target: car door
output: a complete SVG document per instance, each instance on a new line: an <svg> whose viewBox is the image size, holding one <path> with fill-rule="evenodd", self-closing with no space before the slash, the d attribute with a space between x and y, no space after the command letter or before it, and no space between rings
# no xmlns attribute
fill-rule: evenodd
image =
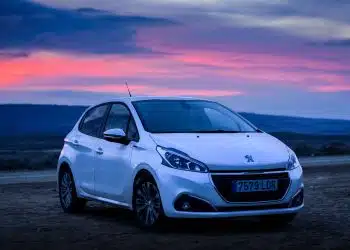
<svg viewBox="0 0 350 250"><path fill-rule="evenodd" d="M111 106L103 131L105 131L109 129L118 128L122 129L131 141L128 145L120 143L112 142L105 140L101 137L96 146L99 153L95 159L95 192L97 196L108 199L120 202L125 202L124 190L127 184L130 183L132 175L131 159L132 149L135 141L138 141L138 132L133 118L127 106L122 103L116 103Z"/></svg>
<svg viewBox="0 0 350 250"><path fill-rule="evenodd" d="M93 162L96 156L96 151L95 151L99 134L105 119L109 105L107 104L103 104L90 109L86 113L80 123L78 129L76 133L72 138L72 142L75 148L75 158L73 170L77 187L82 191L88 194L93 194L94 190L94 167Z"/></svg>

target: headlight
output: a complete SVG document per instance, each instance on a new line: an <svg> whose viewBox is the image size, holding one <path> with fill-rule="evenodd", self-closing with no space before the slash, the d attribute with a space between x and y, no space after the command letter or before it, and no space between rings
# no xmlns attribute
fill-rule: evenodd
<svg viewBox="0 0 350 250"><path fill-rule="evenodd" d="M289 159L287 165L287 169L290 170L294 169L300 166L300 164L295 153L291 150L289 150Z"/></svg>
<svg viewBox="0 0 350 250"><path fill-rule="evenodd" d="M157 150L160 155L163 159L162 164L169 167L188 171L199 172L208 172L206 165L196 160L191 158L184 153L181 153L183 152L172 149L166 148L159 146L157 146Z"/></svg>

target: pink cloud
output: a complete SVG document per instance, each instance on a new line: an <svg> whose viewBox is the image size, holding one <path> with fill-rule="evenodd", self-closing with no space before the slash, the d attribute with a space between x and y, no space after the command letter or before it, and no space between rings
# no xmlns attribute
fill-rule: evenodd
<svg viewBox="0 0 350 250"><path fill-rule="evenodd" d="M240 91L232 90L201 89L185 88L179 88L175 87L169 88L165 87L153 86L150 84L133 84L128 86L133 95L137 95L170 96L227 96L234 96L244 94ZM116 83L114 84L102 84L90 86L86 85L70 85L54 86L48 85L44 86L40 85L28 86L26 90L60 90L83 91L87 91L99 93L112 93L125 94L126 90L124 83Z"/></svg>
<svg viewBox="0 0 350 250"><path fill-rule="evenodd" d="M131 90L133 94L138 95L144 95L142 94L161 96L163 95L168 96L175 96L179 95L182 96L186 95L201 96L229 96L240 95L243 93L239 91L229 90L225 90L205 89L177 88L157 87L150 84L146 84L144 85L134 85L130 86L130 90ZM89 91L100 92L116 92L125 93L125 86L107 85L101 85L85 88Z"/></svg>
<svg viewBox="0 0 350 250"><path fill-rule="evenodd" d="M71 77L77 76L94 77L133 77L137 76L146 78L151 76L154 78L170 77L174 78L191 77L190 72L183 71L180 75L173 65L171 66L160 59L153 58L149 59L124 56L104 56L96 57L67 55L42 53L39 53L27 58L20 58L7 61L3 59L0 62L0 87L10 87L16 84L21 84L27 80L38 78Z"/></svg>
<svg viewBox="0 0 350 250"><path fill-rule="evenodd" d="M338 85L322 86L316 86L312 88L313 91L320 92L335 92L346 91L350 91L350 84L346 85Z"/></svg>
<svg viewBox="0 0 350 250"><path fill-rule="evenodd" d="M324 84L337 85L348 85L350 81L350 76L341 72L350 72L350 63L348 58L338 51L332 52L323 50L318 48L298 45L284 45L285 49L278 53L279 50L274 50L273 45L259 44L251 40L249 44L233 43L229 46L227 44L215 44L215 39L211 45L206 40L202 42L201 40L190 33L191 28L185 27L181 27L168 31L161 29L140 29L137 34L137 41L140 46L145 46L157 51L171 52L168 58L181 64L185 67L190 67L194 69L202 68L201 74L207 73L215 75L220 78L230 78L234 81L241 80L256 84L269 85L286 85L295 86L304 90L308 91L315 85ZM189 40L191 36L195 41Z"/></svg>
<svg viewBox="0 0 350 250"><path fill-rule="evenodd" d="M237 89L234 82L241 81L259 85L286 85L295 86L306 91L316 91L331 92L349 90L349 77L338 73L340 71L350 71L350 64L346 64L335 61L313 59L301 56L272 55L268 54L236 51L232 48L231 52L209 51L197 49L175 48L169 48L165 45L156 43L155 50L165 50L173 53L156 56L133 56L127 55L93 56L82 56L51 53L38 53L26 58L18 58L10 60L0 59L0 89L66 89L99 92L103 91L124 92L125 90L121 83L111 84L103 82L97 85L88 86L82 82L77 84L57 84L57 79L73 77L103 77L126 78L137 77L145 81L134 84L134 90L137 94L178 95L194 95L217 96L234 95L246 93L243 88ZM167 80L176 79L182 82L188 82L190 87L167 86ZM213 88L208 89L208 81L206 86L201 86L201 79L217 79L212 83ZM157 79L164 82L163 86L152 84L151 79ZM220 79L226 79L225 87L220 85ZM48 81L44 84L30 84L36 81ZM232 86L227 85L231 80Z"/></svg>

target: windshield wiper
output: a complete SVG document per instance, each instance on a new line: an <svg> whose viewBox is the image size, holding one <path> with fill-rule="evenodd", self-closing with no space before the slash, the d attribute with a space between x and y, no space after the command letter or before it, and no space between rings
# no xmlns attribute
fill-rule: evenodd
<svg viewBox="0 0 350 250"><path fill-rule="evenodd" d="M191 131L194 133L242 133L242 131L228 130L217 129L215 130L205 130Z"/></svg>

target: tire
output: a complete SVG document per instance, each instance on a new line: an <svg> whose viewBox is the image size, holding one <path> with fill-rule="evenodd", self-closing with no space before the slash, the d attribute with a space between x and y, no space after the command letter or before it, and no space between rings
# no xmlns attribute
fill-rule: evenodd
<svg viewBox="0 0 350 250"><path fill-rule="evenodd" d="M285 214L275 215L263 216L260 218L262 223L266 224L269 227L282 227L287 226L287 225L292 223L292 222L295 218L297 214L295 213L291 213L293 214Z"/></svg>
<svg viewBox="0 0 350 250"><path fill-rule="evenodd" d="M64 169L60 172L59 179L59 195L60 203L62 208L65 213L74 213L81 212L84 208L86 203L85 199L78 198L76 191L74 179L72 174L70 170L68 169Z"/></svg>
<svg viewBox="0 0 350 250"><path fill-rule="evenodd" d="M136 221L139 226L144 229L152 229L158 227L164 219L164 214L160 195L159 190L154 180L151 176L146 175L142 175L137 178L134 185L133 194L133 210Z"/></svg>

